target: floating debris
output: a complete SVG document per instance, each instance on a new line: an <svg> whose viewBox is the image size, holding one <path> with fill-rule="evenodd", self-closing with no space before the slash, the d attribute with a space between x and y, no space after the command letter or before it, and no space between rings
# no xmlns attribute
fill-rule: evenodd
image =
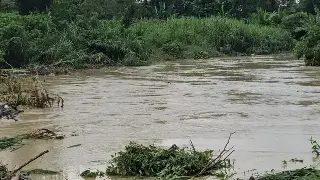
<svg viewBox="0 0 320 180"><path fill-rule="evenodd" d="M25 138L40 139L64 139L65 136L62 133L58 132L54 132L48 129L42 128L43 129L39 129L32 132L26 135L25 134Z"/></svg>
<svg viewBox="0 0 320 180"><path fill-rule="evenodd" d="M47 89L45 89L40 81L37 76L15 76L11 75L6 77L1 78L0 87L0 101L6 102L15 106L21 105L31 107L41 108L52 107L56 102L61 109L64 105L64 100L58 94L49 93Z"/></svg>
<svg viewBox="0 0 320 180"><path fill-rule="evenodd" d="M92 178L101 177L105 175L105 173L101 171L97 170L91 171L93 170L86 170L80 174L81 177Z"/></svg>
<svg viewBox="0 0 320 180"><path fill-rule="evenodd" d="M216 172L224 168L228 168L232 166L228 157L234 152L233 147L227 149L232 133L231 133L228 140L224 148L220 153L216 153L212 150L200 151L195 150L192 142L190 141L191 148L180 148L174 144L169 148L164 148L152 146L146 146L131 142L125 147L125 151L121 151L113 156L107 169L107 175L134 176L159 177L166 179L176 178L183 179L209 175L216 175Z"/></svg>
<svg viewBox="0 0 320 180"><path fill-rule="evenodd" d="M17 121L19 120L15 117L20 113L24 111L22 110L21 110L14 106L7 103L1 102L0 103L0 119L4 117L6 117L9 121L9 119L13 119L13 120Z"/></svg>
<svg viewBox="0 0 320 180"><path fill-rule="evenodd" d="M42 169L31 169L33 170L24 171L25 173L29 175L33 174L42 175L53 175L60 174L59 172L55 171L48 170Z"/></svg>
<svg viewBox="0 0 320 180"><path fill-rule="evenodd" d="M75 144L77 145L73 145L66 148L72 148L81 146L83 144Z"/></svg>

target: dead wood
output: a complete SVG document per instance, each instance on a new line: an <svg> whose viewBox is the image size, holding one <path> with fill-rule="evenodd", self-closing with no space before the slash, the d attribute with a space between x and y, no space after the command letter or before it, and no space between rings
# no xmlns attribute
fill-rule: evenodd
<svg viewBox="0 0 320 180"><path fill-rule="evenodd" d="M19 167L11 172L7 177L6 180L11 180L12 178L13 177L22 169L29 164L35 160L39 158L50 151L47 150L41 153L35 157L31 159L30 160Z"/></svg>

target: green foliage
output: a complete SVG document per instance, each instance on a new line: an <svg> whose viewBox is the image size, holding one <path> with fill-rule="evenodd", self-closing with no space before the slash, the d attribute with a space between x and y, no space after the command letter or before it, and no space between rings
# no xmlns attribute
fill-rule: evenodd
<svg viewBox="0 0 320 180"><path fill-rule="evenodd" d="M306 33L305 25L306 23L309 19L308 14L303 12L299 12L287 16L282 19L282 24L281 24L283 28L288 30L295 39L301 39Z"/></svg>
<svg viewBox="0 0 320 180"><path fill-rule="evenodd" d="M33 15L22 16L15 13L0 13L0 39L3 41L0 45L0 51L5 52L3 57L7 62L15 67L21 67L29 64L33 57L35 55L39 53L39 48L43 47L42 43L47 40L55 26L51 20L50 16L37 14Z"/></svg>
<svg viewBox="0 0 320 180"><path fill-rule="evenodd" d="M305 64L307 65L316 66L320 66L320 24L317 22L312 22L306 27L307 31L307 33L303 39L295 45L294 51L295 55L299 58L304 57L305 59Z"/></svg>
<svg viewBox="0 0 320 180"><path fill-rule="evenodd" d="M193 58L196 59L206 59L210 57L209 53L206 51L198 51L197 53L196 51Z"/></svg>
<svg viewBox="0 0 320 180"><path fill-rule="evenodd" d="M261 177L258 177L257 180L316 180L320 178L320 170L318 170L310 168L307 169L305 168L301 169L300 169L289 171L285 171L278 173L272 174L268 174Z"/></svg>
<svg viewBox="0 0 320 180"><path fill-rule="evenodd" d="M119 20L100 20L98 13L93 13L90 17L82 16L77 16L75 20L70 22L59 21L49 14L34 14L23 16L16 13L0 13L0 37L3 41L0 45L0 50L3 54L3 59L14 67L25 67L30 65L35 66L43 65L55 67L67 67L76 68L99 67L109 65L145 65L150 63L150 57L160 52L171 56L175 58L207 58L217 55L217 51L226 54L234 54L238 53L247 54L258 54L273 53L290 50L292 46L292 40L287 32L278 28L255 25L248 25L241 21L225 18L215 17L202 19L194 18L169 19L165 21L157 20L143 20L137 21L129 27L123 29L123 21ZM2 63L2 67L8 67L6 63ZM197 47L195 50L189 47Z"/></svg>
<svg viewBox="0 0 320 180"><path fill-rule="evenodd" d="M178 55L183 51L190 50L187 47L193 46L200 47L200 51L207 51L208 48L215 49L224 54L235 54L239 53L248 54L262 54L289 51L293 45L293 41L288 32L279 28L273 27L269 27L258 25L246 24L241 21L232 19L216 17L201 19L191 18L170 19L166 21L155 20L141 21L128 28L133 32L140 35L148 45L154 49L161 48L167 53ZM186 58L191 58L195 56L192 53L191 57L183 57ZM183 52L183 54L189 54L184 52Z"/></svg>
<svg viewBox="0 0 320 180"><path fill-rule="evenodd" d="M282 23L283 18L289 15L291 11L287 10L281 10L280 7L277 11L269 12L264 9L260 8L258 8L257 11L251 14L249 20L250 23L265 25L274 25L276 26Z"/></svg>
<svg viewBox="0 0 320 180"><path fill-rule="evenodd" d="M21 139L19 138L9 138L3 137L5 138L0 138L0 150L6 149L15 145L21 142Z"/></svg>
<svg viewBox="0 0 320 180"><path fill-rule="evenodd" d="M170 42L172 43L167 43L163 45L162 50L169 55L170 55L176 58L180 58L182 54L183 49L182 49L181 45L175 42Z"/></svg>
<svg viewBox="0 0 320 180"><path fill-rule="evenodd" d="M312 136L310 140L312 147L312 153L314 153L318 158L320 155L320 146L317 141L312 139Z"/></svg>
<svg viewBox="0 0 320 180"><path fill-rule="evenodd" d="M76 21L65 24L55 24L52 16L37 14L33 15L21 16L15 13L1 13L0 16L2 27L0 27L0 35L3 42L0 46L0 52L6 52L2 57L10 64L15 67L24 67L30 64L47 65L52 65L56 67L63 67L84 68L90 65L94 66L128 64L135 65L133 64L142 65L147 64L149 50L145 50L146 46L143 41L139 40L134 36L123 35L121 24L119 21L108 21L98 20L96 15L89 18L79 17ZM106 56L99 56L98 53L102 53ZM138 62L132 62L133 60Z"/></svg>
<svg viewBox="0 0 320 180"><path fill-rule="evenodd" d="M107 170L107 174L111 175L132 176L158 176L167 178L172 177L191 176L196 175L202 171L209 163L212 157L213 151L209 150L201 152L197 151L193 149L179 148L174 145L170 149L161 148L153 146L146 146L140 145L132 142L127 146L125 147L125 151L121 151L114 156L109 165ZM208 168L203 175L211 174L216 170L226 167L231 166L225 162L220 162L213 166Z"/></svg>

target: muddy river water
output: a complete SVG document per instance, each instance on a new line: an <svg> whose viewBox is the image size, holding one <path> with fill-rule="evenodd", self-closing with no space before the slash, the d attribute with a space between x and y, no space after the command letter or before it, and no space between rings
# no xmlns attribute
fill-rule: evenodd
<svg viewBox="0 0 320 180"><path fill-rule="evenodd" d="M81 179L77 174L89 167L104 168L111 154L122 149L129 141L137 141L141 143L169 146L174 143L181 146L188 145L190 138L197 149L219 149L223 147L230 132L236 132L230 143L236 150L231 157L235 162L235 170L238 176L250 176L256 168L260 172L282 169L282 161L294 158L303 159L304 163L288 164L289 168L304 167L313 164L309 139L312 136L320 141L320 68L314 67L305 67L302 60L298 60L286 55L269 56L239 57L200 60L186 60L166 62L155 65L143 67L125 67L95 70L88 70L70 75L51 77L44 77L50 90L61 95L65 101L65 107L40 110L28 110L20 116L21 121L15 122L4 119L0 120L0 137L16 135L29 132L39 128L47 128L58 129L68 136L63 140L49 140L26 141L23 147L13 152L7 151L0 151L0 159L10 165L19 165L46 149L51 150L48 154L29 165L27 169L38 168L63 171L63 177L51 177L51 179ZM70 148L66 147L80 143L80 147Z"/></svg>

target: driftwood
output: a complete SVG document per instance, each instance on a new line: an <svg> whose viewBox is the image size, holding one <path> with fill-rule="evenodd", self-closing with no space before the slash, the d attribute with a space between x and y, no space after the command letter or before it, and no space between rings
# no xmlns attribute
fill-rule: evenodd
<svg viewBox="0 0 320 180"><path fill-rule="evenodd" d="M7 177L6 180L12 180L12 179L19 171L32 162L50 151L47 150L41 153L35 157L31 159L30 160L19 167L11 172Z"/></svg>
<svg viewBox="0 0 320 180"><path fill-rule="evenodd" d="M9 119L13 119L13 120L17 121L19 120L15 117L20 113L24 111L22 110L18 110L18 108L14 106L7 103L4 103L0 102L0 119L4 117L6 117L9 121Z"/></svg>

